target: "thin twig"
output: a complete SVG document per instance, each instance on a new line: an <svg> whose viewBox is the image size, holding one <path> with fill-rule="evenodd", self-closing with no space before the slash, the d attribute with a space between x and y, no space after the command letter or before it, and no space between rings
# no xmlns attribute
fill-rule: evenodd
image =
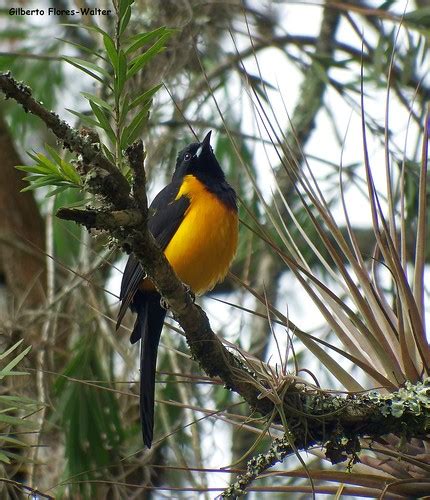
<svg viewBox="0 0 430 500"><path fill-rule="evenodd" d="M222 498L236 498L244 495L248 486L261 474L278 463L283 461L286 456L292 454L294 450L290 443L289 437L285 436L273 441L268 451L253 457L248 461L246 471L237 476L236 480L219 496Z"/></svg>

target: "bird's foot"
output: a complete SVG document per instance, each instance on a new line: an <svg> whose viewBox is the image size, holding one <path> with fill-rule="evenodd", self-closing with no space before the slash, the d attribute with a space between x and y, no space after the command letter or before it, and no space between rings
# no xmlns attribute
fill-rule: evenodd
<svg viewBox="0 0 430 500"><path fill-rule="evenodd" d="M169 305L166 299L163 298L165 297L161 297L160 302L160 306L167 311L169 309Z"/></svg>
<svg viewBox="0 0 430 500"><path fill-rule="evenodd" d="M187 293L189 293L190 296L193 303L195 303L195 301L196 297L194 293L191 289L190 286L184 283L185 284L183 284Z"/></svg>
<svg viewBox="0 0 430 500"><path fill-rule="evenodd" d="M191 289L190 286L184 283L183 284L183 285L186 291L190 296L193 303L195 303L195 301L196 297L194 293ZM163 309L168 310L169 310L169 305L167 300L163 297L161 297L160 300L160 305Z"/></svg>

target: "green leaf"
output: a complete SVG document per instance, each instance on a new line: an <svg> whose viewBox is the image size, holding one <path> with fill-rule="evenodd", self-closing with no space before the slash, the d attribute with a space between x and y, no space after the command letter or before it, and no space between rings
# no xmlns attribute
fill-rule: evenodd
<svg viewBox="0 0 430 500"><path fill-rule="evenodd" d="M424 7L405 14L402 18L409 24L414 25L418 27L430 28L430 7Z"/></svg>
<svg viewBox="0 0 430 500"><path fill-rule="evenodd" d="M45 144L45 147L49 153L56 163L60 174L65 178L69 180L73 183L79 185L83 184L80 176L72 164L66 161L60 157L56 150L47 144Z"/></svg>
<svg viewBox="0 0 430 500"><path fill-rule="evenodd" d="M24 340L25 339L21 339L8 349L4 352L0 354L0 360L4 359L6 357L14 351Z"/></svg>
<svg viewBox="0 0 430 500"><path fill-rule="evenodd" d="M82 181L80 176L73 165L61 158L57 151L47 144L46 148L53 161L41 153L27 153L36 163L36 165L28 166L19 166L18 169L30 174L24 177L25 180L30 184L21 190L23 192L33 190L45 186L61 186L78 188L82 187Z"/></svg>
<svg viewBox="0 0 430 500"><path fill-rule="evenodd" d="M110 161L113 163L115 163L115 158L114 156L107 146L103 144L101 144L102 149L104 154L108 159Z"/></svg>
<svg viewBox="0 0 430 500"><path fill-rule="evenodd" d="M132 6L128 5L125 11L123 16L121 16L119 27L119 31L120 37L124 32L129 23L131 16L131 7Z"/></svg>
<svg viewBox="0 0 430 500"><path fill-rule="evenodd" d="M93 471L112 462L116 447L123 440L123 434L117 401L112 392L103 390L103 384L99 382L100 387L93 387L84 383L77 383L76 380L92 380L106 381L107 387L110 385L106 367L101 361L96 340L93 335L86 335L79 343L69 364L64 368L63 376L55 384L55 390L60 399L58 413L62 421L62 426L66 432L65 452L68 462L68 474L74 475L79 474L81 479L87 479L93 477ZM68 376L75 380L68 380Z"/></svg>
<svg viewBox="0 0 430 500"><path fill-rule="evenodd" d="M5 450L3 451L6 456L12 459L12 460L15 464L21 462L27 463L31 462L31 459L26 457L23 457L22 454L11 452L13 451L7 450Z"/></svg>
<svg viewBox="0 0 430 500"><path fill-rule="evenodd" d="M97 33L103 35L101 36L107 35L109 34L102 29L94 24L88 25L90 24L84 24L64 23L60 23L60 26L63 26L75 28L81 28L91 32Z"/></svg>
<svg viewBox="0 0 430 500"><path fill-rule="evenodd" d="M109 73L102 67L99 66L94 63L91 62L84 59L74 57L64 56L63 58L67 60L67 61L71 63L75 63L95 72L98 73L106 78L110 77Z"/></svg>
<svg viewBox="0 0 430 500"><path fill-rule="evenodd" d="M149 104L143 108L133 119L129 126L125 128L123 135L121 138L121 148L124 149L128 146L133 143L138 136L141 131L141 126L144 120L147 116L149 111Z"/></svg>
<svg viewBox="0 0 430 500"><path fill-rule="evenodd" d="M53 190L48 192L45 196L47 198L54 195L61 194L66 190L74 189L76 190L80 187L76 185L76 184L64 182L65 183L58 183L58 187ZM81 201L78 205L82 206L84 202Z"/></svg>
<svg viewBox="0 0 430 500"><path fill-rule="evenodd" d="M66 178L70 180L70 182L71 182L78 185L82 185L82 180L80 176L73 165L70 163L63 160L61 160L61 166L62 172Z"/></svg>
<svg viewBox="0 0 430 500"><path fill-rule="evenodd" d="M109 80L110 76L108 72L103 68L93 63L83 59L74 57L67 56L63 56L63 59L67 62L85 71L89 74L91 74L91 72L95 72L99 74ZM103 81L100 78L99 81Z"/></svg>
<svg viewBox="0 0 430 500"><path fill-rule="evenodd" d="M138 72L156 55L165 49L165 43L171 34L167 33L160 37L158 41L153 44L147 51L133 59L130 64L130 68L127 73L127 80L133 76Z"/></svg>
<svg viewBox="0 0 430 500"><path fill-rule="evenodd" d="M105 34L103 38L104 45L110 61L115 72L117 71L118 63L118 55L117 50L115 46L115 44L111 37L109 35Z"/></svg>
<svg viewBox="0 0 430 500"><path fill-rule="evenodd" d="M1 439L2 445L4 444L2 443L8 443L14 445L14 447L18 446L23 447L28 447L31 445L26 443L25 442L10 436L4 435L2 435L0 439Z"/></svg>
<svg viewBox="0 0 430 500"><path fill-rule="evenodd" d="M101 83L103 83L103 79L98 76L93 72L87 69L83 66L77 63L67 59L66 57L63 57L64 60L70 64L76 67L80 70L82 71Z"/></svg>
<svg viewBox="0 0 430 500"><path fill-rule="evenodd" d="M34 400L23 396L5 395L1 395L0 398L0 403L3 404L12 404L16 407L21 408L26 408L34 405L38 403Z"/></svg>
<svg viewBox="0 0 430 500"><path fill-rule="evenodd" d="M98 126L104 130L108 136L112 143L115 143L115 134L109 122L109 118L105 114L102 108L101 108L93 102L90 101L90 105L99 123Z"/></svg>
<svg viewBox="0 0 430 500"><path fill-rule="evenodd" d="M78 112L68 108L66 108L67 111L73 114L78 117L79 117L82 122L90 127L98 127L99 123L95 120L89 116L83 113Z"/></svg>
<svg viewBox="0 0 430 500"><path fill-rule="evenodd" d="M117 91L118 95L121 94L125 84L127 75L127 60L124 51L120 50L120 52L118 58L118 70L116 74L116 79Z"/></svg>
<svg viewBox="0 0 430 500"><path fill-rule="evenodd" d="M30 428L34 427L34 422L18 417L11 416L9 415L5 415L0 413L0 422L11 425L19 426L23 426L29 428Z"/></svg>
<svg viewBox="0 0 430 500"><path fill-rule="evenodd" d="M126 50L126 55L130 55L133 52L137 50L161 36L167 34L169 35L175 31L165 27L161 27L149 32L145 33L136 35L130 38L130 42L131 40L131 44Z"/></svg>
<svg viewBox="0 0 430 500"><path fill-rule="evenodd" d="M119 19L121 20L124 16L125 15L128 8L130 8L134 0L119 0Z"/></svg>
<svg viewBox="0 0 430 500"><path fill-rule="evenodd" d="M54 175L47 175L42 177L40 176L35 179L33 177L35 176L27 177L26 176L25 180L29 181L30 185L26 187L21 190L23 192L29 191L37 189L41 187L50 186L56 186L63 185L73 187L77 187L63 180L59 179L59 177Z"/></svg>
<svg viewBox="0 0 430 500"><path fill-rule="evenodd" d="M5 377L6 376L17 376L30 375L28 374L30 373L26 372L11 370L5 371L2 369L0 369L0 379Z"/></svg>
<svg viewBox="0 0 430 500"><path fill-rule="evenodd" d="M4 454L1 450L0 452L0 461L5 463L10 464L11 462L9 458L8 458L6 454Z"/></svg>
<svg viewBox="0 0 430 500"><path fill-rule="evenodd" d="M41 153L37 153L33 155L29 153L29 156L33 159L39 164L42 165L52 173L55 174L59 173L58 172L58 168L56 164L50 160L44 155Z"/></svg>
<svg viewBox="0 0 430 500"><path fill-rule="evenodd" d="M43 167L44 166L38 165L27 166L25 165L19 165L14 167L17 168L15 169L22 171L30 173L41 174L45 174L50 172L50 170Z"/></svg>
<svg viewBox="0 0 430 500"><path fill-rule="evenodd" d="M124 123L130 108L129 100L130 100L129 94L127 92L124 97L121 104L120 109L119 125L122 126Z"/></svg>
<svg viewBox="0 0 430 500"><path fill-rule="evenodd" d="M61 165L62 161L63 161L62 159L54 148L47 144L45 144L45 147L48 152L53 159L57 165Z"/></svg>
<svg viewBox="0 0 430 500"><path fill-rule="evenodd" d="M48 192L45 196L45 198L48 198L54 196L63 192L71 186L59 186L54 189Z"/></svg>
<svg viewBox="0 0 430 500"><path fill-rule="evenodd" d="M81 92L81 96L82 94L88 101L93 102L99 106L107 110L111 113L113 112L112 107L104 100L96 95L85 92Z"/></svg>
<svg viewBox="0 0 430 500"><path fill-rule="evenodd" d="M57 38L55 39L63 43L68 44L76 48L80 51L91 55L101 59L106 62L106 58L101 54L88 47L73 41L61 38Z"/></svg>
<svg viewBox="0 0 430 500"><path fill-rule="evenodd" d="M18 409L15 407L8 407L0 410L0 415L1 413L5 414L13 412L14 412Z"/></svg>
<svg viewBox="0 0 430 500"><path fill-rule="evenodd" d="M159 84L148 90L133 100L130 104L129 109L132 109L137 106L142 104L146 105L151 99L154 95L162 86L162 84Z"/></svg>

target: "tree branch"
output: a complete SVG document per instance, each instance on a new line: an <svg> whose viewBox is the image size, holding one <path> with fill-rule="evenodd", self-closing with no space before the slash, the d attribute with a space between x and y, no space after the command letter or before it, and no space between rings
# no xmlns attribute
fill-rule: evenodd
<svg viewBox="0 0 430 500"><path fill-rule="evenodd" d="M144 219L144 218L141 212L135 209L114 211L103 211L92 209L88 209L84 210L80 209L60 208L56 214L60 219L72 221L79 223L89 229L112 230L118 229L120 227L131 227L141 225Z"/></svg>
<svg viewBox="0 0 430 500"><path fill-rule="evenodd" d="M220 496L222 498L236 498L245 494L247 487L260 475L264 472L278 463L283 461L286 456L292 454L294 450L289 441L287 435L279 439L275 439L267 452L257 455L248 461L246 471L238 476L235 480Z"/></svg>

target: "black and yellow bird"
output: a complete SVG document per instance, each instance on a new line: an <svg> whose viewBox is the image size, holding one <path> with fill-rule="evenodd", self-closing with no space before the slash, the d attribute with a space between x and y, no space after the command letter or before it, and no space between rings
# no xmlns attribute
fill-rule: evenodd
<svg viewBox="0 0 430 500"><path fill-rule="evenodd" d="M225 277L236 251L238 236L238 217L235 191L227 182L210 144L210 131L201 143L192 143L179 153L172 180L155 198L150 206L148 227L180 279L197 295L207 292ZM136 258L131 254L126 265L122 280L120 295L121 304L117 324L117 330L129 306L138 315L129 342L134 343L141 339L140 370L141 374L140 395L140 410L143 440L148 449L152 444L154 420L154 397L157 351L166 311L159 302L161 298L154 286L145 276L145 272Z"/></svg>

